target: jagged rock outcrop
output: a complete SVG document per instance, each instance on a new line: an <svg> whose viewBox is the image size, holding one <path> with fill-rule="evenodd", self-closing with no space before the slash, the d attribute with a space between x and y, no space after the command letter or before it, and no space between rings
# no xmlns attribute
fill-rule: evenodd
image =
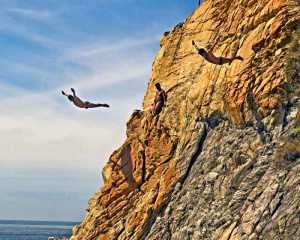
<svg viewBox="0 0 300 240"><path fill-rule="evenodd" d="M103 171L104 185L90 200L85 219L80 225L74 228L72 240L154 239L215 239L226 240L249 239L300 239L300 143L298 134L293 134L300 102L300 15L299 0L207 0L184 22L179 24L170 32L166 32L161 40L161 48L154 62L152 74L144 100L143 111L135 111L127 125L127 139L123 145L113 153ZM207 62L195 52L191 44L192 39L219 55L232 56L241 55L245 61L235 61L230 65L214 65ZM159 81L168 94L167 105L159 117L153 117L148 110L154 98L154 85Z"/></svg>

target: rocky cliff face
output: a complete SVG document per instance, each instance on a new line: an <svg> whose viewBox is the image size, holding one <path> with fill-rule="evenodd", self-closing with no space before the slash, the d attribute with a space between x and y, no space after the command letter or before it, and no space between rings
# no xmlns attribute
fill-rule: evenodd
<svg viewBox="0 0 300 240"><path fill-rule="evenodd" d="M207 0L184 22L177 25L171 32L165 33L161 40L161 48L154 62L152 74L144 100L144 111L138 111L133 114L127 125L127 139L123 145L113 153L103 171L104 186L90 199L86 217L80 225L74 228L72 239L79 240L99 239L103 240L124 239L172 239L176 240L191 239L218 239L222 240L253 239L300 239L300 155L299 126L300 82L300 2L292 0ZM200 45L213 51L215 55L230 56L240 55L245 59L221 66L211 64L195 53L190 42L194 39ZM153 117L148 110L154 98L154 85L158 81L168 93L167 105L159 117Z"/></svg>

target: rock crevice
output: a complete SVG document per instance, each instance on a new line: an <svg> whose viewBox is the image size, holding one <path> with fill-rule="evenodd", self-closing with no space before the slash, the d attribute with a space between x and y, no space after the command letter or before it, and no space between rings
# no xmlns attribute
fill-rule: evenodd
<svg viewBox="0 0 300 240"><path fill-rule="evenodd" d="M300 234L300 166L299 162L300 150L300 143L298 131L300 119L299 107L300 103L300 10L299 1L293 0L206 0L185 21L179 24L171 31L165 33L160 42L161 47L153 63L151 78L143 102L143 111L135 111L127 123L127 138L124 144L112 154L103 171L104 185L90 200L87 214L82 223L73 230L73 240L99 240L160 239L166 240L201 239L237 240L242 239L297 239ZM192 40L212 51L215 55L232 57L240 54L245 60L220 66L209 63L196 53L191 44ZM167 92L168 98L166 106L159 116L154 117L148 110L153 101L155 90L154 86L158 81Z"/></svg>

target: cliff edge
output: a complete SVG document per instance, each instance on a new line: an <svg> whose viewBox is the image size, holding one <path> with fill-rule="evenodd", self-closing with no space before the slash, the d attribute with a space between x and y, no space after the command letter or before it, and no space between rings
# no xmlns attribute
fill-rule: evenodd
<svg viewBox="0 0 300 240"><path fill-rule="evenodd" d="M300 2L295 0L206 0L184 22L179 24L170 32L166 32L160 42L161 48L154 61L151 78L144 98L143 111L134 112L127 124L127 138L124 144L112 154L103 171L104 185L90 200L86 216L82 223L73 229L73 240L156 239L168 240L201 239L237 240L242 239L299 239L300 233L300 67ZM191 44L192 39L215 54L230 57L241 55L245 60L219 66L209 63L196 53ZM147 110L153 101L155 91L154 86L158 81L167 92L168 96L167 105L159 116L154 117Z"/></svg>

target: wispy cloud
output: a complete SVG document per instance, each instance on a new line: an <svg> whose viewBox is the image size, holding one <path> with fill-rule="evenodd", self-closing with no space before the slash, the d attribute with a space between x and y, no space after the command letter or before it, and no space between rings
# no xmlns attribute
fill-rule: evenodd
<svg viewBox="0 0 300 240"><path fill-rule="evenodd" d="M45 7L19 7L18 1L8 1L3 3L1 1L0 18L0 34L6 34L18 36L20 38L38 45L48 48L55 47L59 47L59 38L54 39L54 37L48 29L55 25L60 26L56 22L60 20L62 13L60 9L55 10L50 8Z"/></svg>
<svg viewBox="0 0 300 240"><path fill-rule="evenodd" d="M135 84L136 81L146 83L150 73L153 56L153 47L158 46L159 34L150 37L121 39L112 43L103 38L98 41L86 42L71 42L69 48L65 47L57 48L50 38L37 34L33 31L26 32L26 26L16 26L7 31L13 31L50 48L55 48L57 52L57 57L54 62L50 58L33 57L22 62L14 62L0 61L0 65L7 69L11 69L20 74L30 74L32 82L40 82L42 77L46 78L49 83L49 88L42 91L26 90L19 86L9 84L5 79L1 79L0 88L4 94L0 95L0 109L1 113L0 120L0 134L7 137L0 139L0 147L7 150L0 153L2 171L11 172L12 169L21 169L25 172L31 171L42 172L46 174L50 171L58 172L62 169L68 169L74 171L99 172L113 150L121 143L125 136L125 124L133 110L140 107L144 88L139 90L134 96L127 94L128 89L123 91L118 90L118 97L112 97L102 91L110 86L116 87L122 83ZM99 109L88 111L76 109L60 94L60 90L69 88L74 87L84 96L91 96L86 100L105 101L112 105L112 109ZM52 72L56 65L67 66L60 72ZM35 14L31 12L23 12L13 10L19 14ZM70 63L76 67L67 67Z"/></svg>
<svg viewBox="0 0 300 240"><path fill-rule="evenodd" d="M94 89L98 89L105 86L115 84L119 82L126 82L130 80L139 78L145 81L150 77L151 65L154 54L152 49L158 46L159 38L157 34L151 37L145 37L140 39L134 38L121 39L120 41L101 43L101 39L96 43L87 43L82 46L72 48L65 51L62 55L60 61L68 61L73 62L85 69L84 74L72 71L65 74L66 79L69 79L68 84L72 84L76 87L81 89L84 91L90 91Z"/></svg>
<svg viewBox="0 0 300 240"><path fill-rule="evenodd" d="M0 120L0 134L8 137L0 139L0 146L7 150L0 153L0 159L11 159L5 165L13 167L18 166L36 168L41 161L49 161L54 169L66 168L72 165L75 169L86 168L91 168L99 165L99 161L102 160L102 166L109 156L113 149L119 145L125 136L125 130L123 126L134 109L139 108L143 89L135 97L129 96L125 92L119 91L119 98L112 99L102 91L104 87L122 82L130 82L141 81L145 83L150 72L152 54L145 54L149 56L139 58L140 49L136 51L127 52L128 48L121 42L116 44L119 49L118 54L111 57L109 67L97 69L97 63L101 66L107 59L99 59L98 55L93 55L95 58L89 66L90 70L85 73L67 72L48 91L36 92L28 91L18 87L4 83L0 83L0 89L10 92L10 96L0 96L1 104L0 109L1 113ZM86 96L92 96L95 91L102 92L102 101L108 100L113 109L98 109L90 111L79 110L75 108L60 94L60 89L72 87L76 88ZM127 46L141 46L145 51L148 41L143 40L139 43L137 40ZM89 159L91 164L80 161L83 159ZM17 71L25 67L15 65ZM69 55L64 55L65 62L69 60ZM128 64L126 59L135 58ZM80 57L77 64L82 64ZM104 53L110 55L113 51ZM98 99L93 97L94 101Z"/></svg>
<svg viewBox="0 0 300 240"><path fill-rule="evenodd" d="M122 41L115 43L119 50L117 52L113 49L102 54L98 53L91 56L87 61L85 57L74 58L69 54L62 51L55 64L63 65L69 62L74 64L77 67L65 68L60 68L62 72L51 72L54 67L51 61L53 60L38 58L32 63L31 61L25 62L9 62L5 60L0 60L0 65L7 71L14 71L20 75L22 81L22 76L31 77L31 84L37 85L47 81L47 87L41 91L35 92L33 87L31 90L26 90L19 86L15 86L7 83L5 79L2 79L3 84L0 83L0 88L2 88L4 93L9 93L6 98L2 97L2 102L11 101L18 101L18 97L21 96L26 99L33 99L38 101L39 98L44 100L48 97L52 97L63 89L67 89L74 87L87 94L97 91L101 92L102 88L124 82L129 82L132 80L138 79L145 84L150 75L153 53L147 49L149 43L159 44L153 40L142 40L133 39L132 42L127 41L129 46L140 46L137 48L133 47L129 48L124 45ZM109 49L110 45L101 45L104 49ZM81 53L81 48L73 50ZM142 94L144 89L140 90Z"/></svg>
<svg viewBox="0 0 300 240"><path fill-rule="evenodd" d="M140 107L147 81L150 76L153 57L159 46L160 31L166 30L169 26L178 22L178 11L182 13L180 20L185 15L182 10L186 3L180 4L173 1L153 1L149 9L149 1L118 1L94 0L82 2L78 1L29 1L26 5L21 0L2 0L0 12L0 45L2 57L0 61L0 136L0 175L2 179L0 183L0 191L5 196L11 193L12 198L0 198L0 207L1 217L31 217L41 218L45 217L79 219L76 210L80 208L82 214L85 204L85 200L99 185L95 179L100 182L100 171L112 152L122 143L126 134L125 124L133 110ZM109 102L111 109L102 109L84 110L75 108L60 92L63 88L67 90L74 86L81 98L92 101ZM40 192L46 200L47 190L50 197L61 192L71 192L73 186L81 193L72 196L73 208L66 211L66 206L70 205L67 200L60 202L54 197L55 201L48 201L39 210L35 207L40 203L38 193L34 198L28 197L33 192ZM64 206L53 213L53 204ZM82 196L80 204L74 200L76 196ZM90 182L77 180L92 177ZM72 184L64 184L68 178ZM43 183L39 182L41 178L46 179ZM178 9L175 14L173 9ZM90 192L85 192L88 187ZM12 180L16 181L8 185ZM24 209L28 210L25 214Z"/></svg>
<svg viewBox="0 0 300 240"><path fill-rule="evenodd" d="M95 57L95 56L107 53L113 53L121 51L125 49L127 49L126 50L143 46L151 44L157 44L160 38L160 34L157 34L159 35L144 38L142 39L133 39L129 38L125 39L121 39L120 41L116 42L97 43L87 44L88 46L73 49L69 50L66 54L71 58L76 58L74 59L83 58L88 58Z"/></svg>
<svg viewBox="0 0 300 240"><path fill-rule="evenodd" d="M34 29L19 21L10 18L6 16L0 16L0 20L2 23L5 22L5 24L0 24L0 34L5 34L14 35L20 38L21 39L31 42L45 48L56 48L61 46L63 44L59 41L54 39L55 38L50 37L45 34L38 32Z"/></svg>
<svg viewBox="0 0 300 240"><path fill-rule="evenodd" d="M5 11L10 14L17 15L34 19L42 20L49 19L49 18L54 16L54 12L49 10L34 9L24 8L10 8Z"/></svg>

